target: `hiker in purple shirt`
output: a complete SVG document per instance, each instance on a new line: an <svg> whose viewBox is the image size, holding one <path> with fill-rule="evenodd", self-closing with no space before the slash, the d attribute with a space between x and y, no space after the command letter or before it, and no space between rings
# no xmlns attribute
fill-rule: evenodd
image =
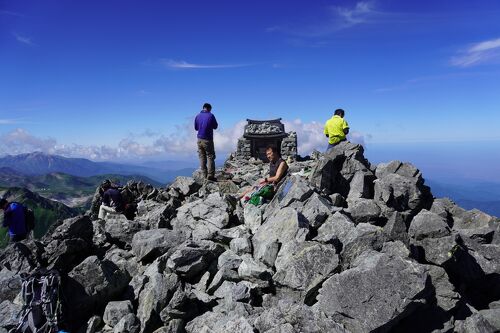
<svg viewBox="0 0 500 333"><path fill-rule="evenodd" d="M215 174L215 158L216 158L213 139L213 130L218 128L218 124L215 117L211 112L212 106L206 102L203 106L203 110L196 116L194 124L195 131L198 131L197 138L198 152L200 163L200 167L203 174L203 177L209 180L216 181ZM207 166L207 158L208 160L208 169Z"/></svg>

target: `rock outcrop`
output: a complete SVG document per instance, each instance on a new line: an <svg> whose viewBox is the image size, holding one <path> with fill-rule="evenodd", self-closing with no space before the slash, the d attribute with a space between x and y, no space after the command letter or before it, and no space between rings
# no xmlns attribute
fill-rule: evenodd
<svg viewBox="0 0 500 333"><path fill-rule="evenodd" d="M65 220L44 238L10 245L0 253L0 332L13 328L19 309L20 273L31 273L39 267L57 268L62 274L68 328L73 332L268 332L493 332L500 330L500 220L477 210L467 211L445 198L434 198L420 171L411 164L394 161L373 166L365 159L361 145L343 142L324 154L314 153L313 159L293 161L290 165L290 175L284 180L273 199L258 207L241 203L236 198L241 192L267 173L267 166L259 160L238 159L234 153L217 173L218 182L202 182L197 173L192 177L180 177L167 188L156 188L140 182L130 182L121 190L130 202L137 203L137 214L133 220L111 215L106 221L95 219L101 194L97 190L90 214Z"/></svg>

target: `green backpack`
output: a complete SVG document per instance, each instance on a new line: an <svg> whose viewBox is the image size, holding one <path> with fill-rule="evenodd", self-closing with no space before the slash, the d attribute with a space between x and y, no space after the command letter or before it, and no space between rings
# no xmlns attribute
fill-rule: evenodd
<svg viewBox="0 0 500 333"><path fill-rule="evenodd" d="M252 195L249 201L249 203L250 203L256 206L260 205L267 199L272 199L275 193L274 192L274 186L270 184L268 184L264 186L259 190Z"/></svg>

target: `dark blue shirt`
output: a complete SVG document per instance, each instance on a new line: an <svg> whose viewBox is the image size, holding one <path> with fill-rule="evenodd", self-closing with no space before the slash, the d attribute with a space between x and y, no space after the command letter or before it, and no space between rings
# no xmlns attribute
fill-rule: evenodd
<svg viewBox="0 0 500 333"><path fill-rule="evenodd" d="M107 206L115 208L117 212L119 212L123 210L123 200L120 191L116 189L112 188L110 188L104 192L103 199L102 201L105 206Z"/></svg>
<svg viewBox="0 0 500 333"><path fill-rule="evenodd" d="M203 110L195 117L194 127L198 132L197 137L200 139L209 140L213 140L213 130L218 128L218 124L215 117L210 111Z"/></svg>
<svg viewBox="0 0 500 333"><path fill-rule="evenodd" d="M8 227L10 236L22 236L27 234L27 231L25 223L25 219L24 208L21 204L15 202L11 202L8 206L6 210L4 211L4 215L3 226Z"/></svg>

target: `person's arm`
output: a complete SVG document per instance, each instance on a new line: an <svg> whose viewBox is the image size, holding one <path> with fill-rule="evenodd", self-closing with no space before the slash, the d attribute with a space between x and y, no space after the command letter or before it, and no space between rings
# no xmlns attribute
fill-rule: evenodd
<svg viewBox="0 0 500 333"><path fill-rule="evenodd" d="M275 183L279 182L284 175L287 170L288 170L288 166L286 162L284 161L282 161L279 166L275 176L265 178L265 180L269 183L275 182Z"/></svg>
<svg viewBox="0 0 500 333"><path fill-rule="evenodd" d="M328 129L328 125L327 127L328 122L326 122L324 126L324 133L327 138L329 138Z"/></svg>
<svg viewBox="0 0 500 333"><path fill-rule="evenodd" d="M346 136L349 132L349 126L348 124L344 119L343 124L343 131Z"/></svg>
<svg viewBox="0 0 500 333"><path fill-rule="evenodd" d="M199 130L198 121L198 116L197 116L194 121L194 127L197 132Z"/></svg>
<svg viewBox="0 0 500 333"><path fill-rule="evenodd" d="M10 225L12 213L12 210L9 204L9 207L4 211L4 215L2 225L4 227L8 227Z"/></svg>
<svg viewBox="0 0 500 333"><path fill-rule="evenodd" d="M217 129L218 128L218 124L216 119L214 115L212 115L213 123L213 129Z"/></svg>

